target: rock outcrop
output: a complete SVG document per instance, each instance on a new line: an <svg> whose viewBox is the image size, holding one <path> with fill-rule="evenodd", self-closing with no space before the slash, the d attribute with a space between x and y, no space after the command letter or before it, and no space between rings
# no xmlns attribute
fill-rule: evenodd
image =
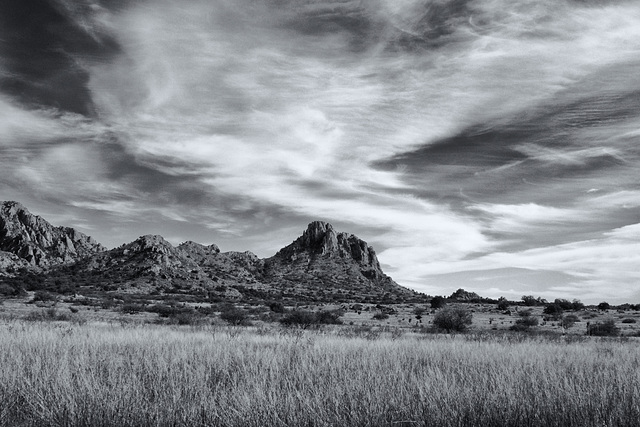
<svg viewBox="0 0 640 427"><path fill-rule="evenodd" d="M265 260L265 279L276 286L293 286L297 289L304 285L313 287L319 292L334 291L338 289L357 294L380 296L384 294L404 295L412 292L397 284L382 271L375 252L366 242L351 234L336 231L330 223L317 221L311 223L299 238L281 250L274 256Z"/></svg>
<svg viewBox="0 0 640 427"><path fill-rule="evenodd" d="M398 285L382 271L375 252L366 242L351 234L336 231L331 224L318 221L310 223L301 236L270 258L262 259L250 252L223 252L215 245L206 246L190 241L175 247L159 235L147 235L112 250L107 250L88 236L66 227L54 227L16 202L4 202L0 211L0 277L12 285L21 286L21 278L15 274L38 275L28 279L48 289L58 286L69 292L85 288L145 294L178 293L204 296L218 300L244 297L264 300L286 298L297 301L398 300L415 293ZM20 268L32 267L29 272L19 273Z"/></svg>
<svg viewBox="0 0 640 427"><path fill-rule="evenodd" d="M1 203L0 210L0 250L13 254L31 266L38 267L45 267L76 262L80 259L107 250L90 237L69 227L55 227L42 218L32 214L20 203L9 201Z"/></svg>

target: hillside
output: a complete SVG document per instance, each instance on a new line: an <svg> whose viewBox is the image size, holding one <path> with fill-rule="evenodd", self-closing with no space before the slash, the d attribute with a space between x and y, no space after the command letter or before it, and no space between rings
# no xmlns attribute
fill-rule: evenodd
<svg viewBox="0 0 640 427"><path fill-rule="evenodd" d="M355 235L336 231L331 224L318 221L310 223L301 236L269 258L262 259L250 252L223 252L215 245L206 246L190 241L174 246L159 235L147 235L114 249L107 250L91 238L71 228L53 226L42 218L31 214L17 202L4 202L2 206L0 251L0 283L10 287L13 291L45 289L53 292L93 294L104 293L151 295L188 295L201 300L247 300L334 301L398 302L416 298L416 293L400 286L382 271L374 249Z"/></svg>

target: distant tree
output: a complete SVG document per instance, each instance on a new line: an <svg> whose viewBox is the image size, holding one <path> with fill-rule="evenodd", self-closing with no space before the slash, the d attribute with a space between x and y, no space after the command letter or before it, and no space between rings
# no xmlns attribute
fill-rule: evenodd
<svg viewBox="0 0 640 427"><path fill-rule="evenodd" d="M533 306L537 305L537 301L535 297L531 295L525 295L521 297L521 299L526 306Z"/></svg>
<svg viewBox="0 0 640 427"><path fill-rule="evenodd" d="M564 316L561 321L561 325L563 329L568 329L574 326L575 323L579 321L579 317L573 314L569 314Z"/></svg>
<svg viewBox="0 0 640 427"><path fill-rule="evenodd" d="M573 303L565 299L555 299L553 304L557 306L562 310L573 310Z"/></svg>
<svg viewBox="0 0 640 427"><path fill-rule="evenodd" d="M444 307L446 304L446 300L444 297L440 296L434 296L431 300L430 304L432 309L438 309Z"/></svg>
<svg viewBox="0 0 640 427"><path fill-rule="evenodd" d="M248 313L244 310L236 307L227 307L223 309L220 315L220 318L230 324L236 326L241 325L245 325L249 323L249 317Z"/></svg>
<svg viewBox="0 0 640 427"><path fill-rule="evenodd" d="M610 309L610 304L606 302L602 302L598 304L597 308L600 310L601 310L605 311Z"/></svg>
<svg viewBox="0 0 640 427"><path fill-rule="evenodd" d="M586 307L585 306L579 299L574 299L572 302L572 309L575 310L582 310Z"/></svg>
<svg viewBox="0 0 640 427"><path fill-rule="evenodd" d="M441 311L434 317L433 324L439 329L445 330L447 332L461 332L467 329L468 326L472 324L472 312L465 308L456 308L452 307L450 308L446 308Z"/></svg>
<svg viewBox="0 0 640 427"><path fill-rule="evenodd" d="M285 308L282 302L276 301L269 303L269 307L272 312L277 313L283 313L285 312Z"/></svg>
<svg viewBox="0 0 640 427"><path fill-rule="evenodd" d="M555 320L559 319L562 315L564 310L561 306L555 303L547 305L543 311L543 313L548 315Z"/></svg>
<svg viewBox="0 0 640 427"><path fill-rule="evenodd" d="M532 327L537 326L539 322L538 318L530 315L525 315L527 316L522 316L516 320L514 324L510 328L511 330L520 332L524 331L528 331Z"/></svg>
<svg viewBox="0 0 640 427"><path fill-rule="evenodd" d="M498 299L497 308L497 309L503 311L508 309L510 305L509 301L504 297L502 296Z"/></svg>
<svg viewBox="0 0 640 427"><path fill-rule="evenodd" d="M588 325L587 334L593 336L617 336L619 333L619 328L615 327L615 321L610 319L603 322L597 322L593 324Z"/></svg>
<svg viewBox="0 0 640 427"><path fill-rule="evenodd" d="M306 329L316 323L316 318L315 313L305 310L293 310L280 319L280 323L285 326L291 326Z"/></svg>

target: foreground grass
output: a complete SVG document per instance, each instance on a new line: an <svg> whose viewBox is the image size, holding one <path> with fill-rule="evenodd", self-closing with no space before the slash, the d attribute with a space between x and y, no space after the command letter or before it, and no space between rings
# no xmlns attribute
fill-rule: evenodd
<svg viewBox="0 0 640 427"><path fill-rule="evenodd" d="M589 340L571 343L538 339L515 342L499 337L472 340L468 337L418 336L363 338L332 333L241 330L233 329L192 330L148 325L132 327L11 322L0 325L0 426L454 426L636 426L640 417L640 355L635 342Z"/></svg>

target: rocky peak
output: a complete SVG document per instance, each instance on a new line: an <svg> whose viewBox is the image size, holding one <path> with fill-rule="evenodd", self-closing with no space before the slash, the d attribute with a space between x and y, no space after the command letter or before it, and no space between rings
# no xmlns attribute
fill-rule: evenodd
<svg viewBox="0 0 640 427"><path fill-rule="evenodd" d="M2 202L0 209L0 250L11 253L26 261L29 265L42 267L73 262L92 254L107 250L90 237L69 227L55 227L42 218L32 214L20 203L12 201Z"/></svg>
<svg viewBox="0 0 640 427"><path fill-rule="evenodd" d="M315 257L320 256L340 258L348 260L352 260L365 267L381 270L374 250L364 241L352 234L341 232L336 232L332 225L328 223L320 221L315 221L309 224L307 228L300 237L291 244L280 251L276 256L287 258L291 260L295 260L301 257Z"/></svg>

